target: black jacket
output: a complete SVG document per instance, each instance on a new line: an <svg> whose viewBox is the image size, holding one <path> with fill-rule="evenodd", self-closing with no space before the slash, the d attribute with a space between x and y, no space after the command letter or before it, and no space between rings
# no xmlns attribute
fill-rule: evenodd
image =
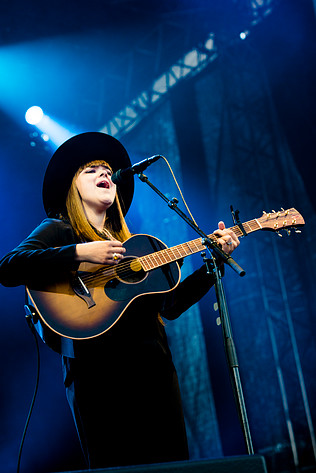
<svg viewBox="0 0 316 473"><path fill-rule="evenodd" d="M159 319L158 314L167 319L174 319L196 302L207 292L213 283L204 266L188 277L169 293L146 295L136 298L113 327L102 335L85 340L74 341L75 358L63 357L64 381L68 398L84 453L90 467L98 468L112 466L182 460L189 458L178 383L164 327ZM54 280L61 271L74 271L79 267L75 259L75 247L78 242L70 224L63 220L46 219L15 249L0 260L0 283L6 286L26 285L31 286L42 280Z"/></svg>

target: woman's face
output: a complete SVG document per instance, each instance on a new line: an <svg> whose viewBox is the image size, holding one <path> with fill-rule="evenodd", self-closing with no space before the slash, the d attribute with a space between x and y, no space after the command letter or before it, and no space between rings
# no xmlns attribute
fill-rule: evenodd
<svg viewBox="0 0 316 473"><path fill-rule="evenodd" d="M104 165L94 165L86 168L78 175L76 182L77 188L81 197L84 207L99 211L106 210L113 204L116 193L116 185L111 180L112 171Z"/></svg>

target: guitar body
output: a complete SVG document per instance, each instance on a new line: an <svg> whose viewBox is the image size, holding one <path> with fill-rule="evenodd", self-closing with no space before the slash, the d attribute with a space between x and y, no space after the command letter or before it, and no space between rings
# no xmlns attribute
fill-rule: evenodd
<svg viewBox="0 0 316 473"><path fill-rule="evenodd" d="M27 288L30 304L27 310L31 312L37 330L44 341L53 349L67 356L74 356L73 339L82 340L96 337L109 330L121 317L134 299L147 294L168 292L177 286L180 280L180 271L177 260L196 253L205 249L201 238L169 248L153 236L143 234L133 236L124 243L126 250L125 256L118 265L106 266L84 263L80 265L78 271L70 274L61 274L59 279L53 283ZM264 212L262 217L229 228L240 238L258 230L270 230L279 234L284 230L289 234L292 227L298 233L297 227L305 225L303 217L295 208L268 213ZM215 234L208 235L216 245L217 238Z"/></svg>
<svg viewBox="0 0 316 473"><path fill-rule="evenodd" d="M37 331L48 345L52 339L55 350L58 345L55 335L47 333L47 329L52 330L57 336L81 340L95 337L107 331L115 324L135 298L145 294L168 292L177 286L180 280L180 270L177 262L172 262L150 271L144 271L136 258L168 248L160 240L149 235L134 235L122 245L127 249L125 255L118 265L112 266L104 266L87 263L81 264L77 272L72 274L64 274L54 283L43 287L39 286L27 289L30 302L39 316ZM66 351L59 347L56 351Z"/></svg>

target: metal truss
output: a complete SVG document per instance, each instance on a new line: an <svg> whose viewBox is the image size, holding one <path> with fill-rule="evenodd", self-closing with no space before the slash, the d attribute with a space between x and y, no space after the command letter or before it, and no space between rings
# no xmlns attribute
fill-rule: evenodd
<svg viewBox="0 0 316 473"><path fill-rule="evenodd" d="M206 26L201 24L201 34L193 33L199 26L191 23L189 28L179 21L171 21L170 19L154 29L150 34L146 36L132 52L121 60L117 66L117 73L113 72L108 78L121 84L121 90L128 103L116 114L103 125L100 131L104 132L119 138L134 128L169 92L178 82L198 74L217 58L216 41L216 25L212 32L207 32L201 37ZM246 36L252 28L272 12L273 5L279 0L231 0L232 6L236 4L241 16L239 33L244 31ZM155 72L157 78L151 81L147 89L141 91L134 99L129 100L136 77L152 76ZM161 71L166 62L166 56L170 60L176 58L171 66L165 68ZM228 31L227 41L232 41L235 32ZM183 54L180 58L176 57L176 51L183 50ZM214 12L214 17L220 18L223 12ZM185 53L184 46L191 44L195 43L195 47L187 48ZM102 99L99 107L105 106ZM99 116L103 112L99 110ZM166 50L167 54L163 55Z"/></svg>
<svg viewBox="0 0 316 473"><path fill-rule="evenodd" d="M233 3L237 5L241 9L247 11L250 18L250 21L252 26L256 24L262 20L268 15L272 12L272 10L280 0L233 0Z"/></svg>
<svg viewBox="0 0 316 473"><path fill-rule="evenodd" d="M214 47L213 35L210 35L206 40L203 46L193 49L187 53L180 59L170 67L167 71L157 78L149 89L144 91L108 122L100 131L104 132L118 138L128 132L140 122L153 108L178 82L193 76L202 71L211 62L217 57L217 53Z"/></svg>

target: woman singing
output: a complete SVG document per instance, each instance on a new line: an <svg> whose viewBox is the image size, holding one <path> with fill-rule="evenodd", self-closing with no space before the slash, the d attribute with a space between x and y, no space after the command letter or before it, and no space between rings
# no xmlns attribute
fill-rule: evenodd
<svg viewBox="0 0 316 473"><path fill-rule="evenodd" d="M213 284L213 279L203 266L170 291L135 297L113 326L99 335L80 340L73 339L73 356L62 355L66 392L87 464L91 468L165 462L188 459L188 450L178 382L162 319L175 319L204 296ZM5 256L0 263L0 282L6 286L24 285L31 288L58 280L61 274L75 273L83 262L117 268L126 257L126 249L123 244L131 235L124 219L132 200L134 185L132 178L118 188L111 180L112 172L131 165L127 152L119 141L104 133L90 132L75 136L60 146L51 158L45 174L43 186L43 203L48 216L19 246ZM237 237L221 223L215 233L224 251L229 254L240 244ZM65 311L72 317L72 308L67 306Z"/></svg>

